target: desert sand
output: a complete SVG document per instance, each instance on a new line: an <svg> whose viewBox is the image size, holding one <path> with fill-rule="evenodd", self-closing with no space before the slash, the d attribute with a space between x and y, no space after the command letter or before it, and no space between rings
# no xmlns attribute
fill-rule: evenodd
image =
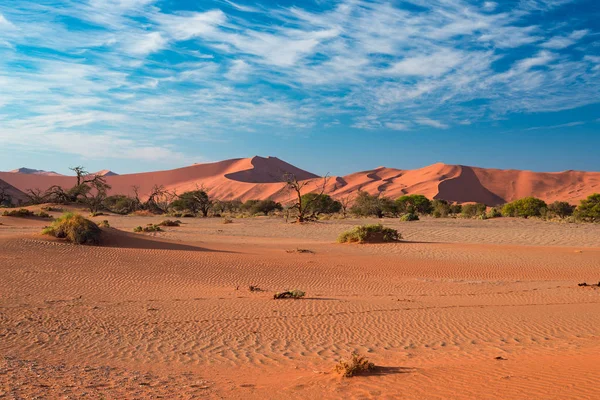
<svg viewBox="0 0 600 400"><path fill-rule="evenodd" d="M394 198L407 194L422 194L428 197L461 203L478 202L491 206L498 205L529 196L540 198L549 203L557 200L566 201L576 205L589 195L600 191L600 172L569 171L549 173L542 173L527 171L489 169L439 163L415 170L403 170L383 167L339 177L333 176L327 182L325 193L337 199L355 195L358 190ZM317 175L298 168L275 157L257 157L234 159L211 163L199 164L173 170L120 175L108 170L99 171L95 174L103 175L112 187L109 194L122 194L133 195L133 186L138 186L140 195L143 201L155 184L164 186L167 190L180 193L203 186L213 198L224 200L272 199L284 203L290 202L293 197L282 182L283 173L292 173L300 180L314 180L306 187L306 191L318 191L324 180ZM57 185L67 188L74 186L76 178L52 173L23 173L18 171L40 171L23 168L10 172L0 172L0 186L6 186L15 200L26 200L25 192L29 189L47 190L50 186Z"/></svg>
<svg viewBox="0 0 600 400"><path fill-rule="evenodd" d="M334 243L338 233L354 225L376 220L334 220L298 225L275 218L246 218L224 225L220 219L183 218L184 225L153 234L132 234L132 228L164 218L110 215L93 218L109 220L111 228L104 228L105 244L99 247L75 246L38 235L47 221L0 216L0 398L213 398L276 399L286 398L527 399L598 399L600 352L600 288L577 286L579 282L597 283L600 279L600 225L557 223L506 218L489 220L429 219L407 223L383 219L385 225L400 230L405 241L393 244L343 245ZM331 371L338 360L356 352L367 357L379 367L373 374L345 379ZM272 300L274 292L290 288L305 290L308 296L300 300ZM248 291L250 284L264 291Z"/></svg>

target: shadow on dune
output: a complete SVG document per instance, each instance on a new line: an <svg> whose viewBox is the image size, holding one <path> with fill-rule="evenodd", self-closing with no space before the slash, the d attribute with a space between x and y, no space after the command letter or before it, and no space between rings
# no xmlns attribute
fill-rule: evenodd
<svg viewBox="0 0 600 400"><path fill-rule="evenodd" d="M227 251L208 249L192 245L168 241L161 239L152 238L142 234L129 233L113 228L102 228L103 233L101 241L101 247L108 247L138 249L176 250L181 251L203 251L231 253Z"/></svg>

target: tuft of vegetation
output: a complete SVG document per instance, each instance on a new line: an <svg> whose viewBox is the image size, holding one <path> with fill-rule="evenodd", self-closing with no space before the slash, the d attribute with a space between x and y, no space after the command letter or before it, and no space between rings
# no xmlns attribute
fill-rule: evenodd
<svg viewBox="0 0 600 400"><path fill-rule="evenodd" d="M233 223L233 220L230 218L225 217L224 219L223 217L222 223L225 224L229 224Z"/></svg>
<svg viewBox="0 0 600 400"><path fill-rule="evenodd" d="M505 204L502 208L502 215L508 217L520 217L524 218L545 216L548 208L547 204L543 200L532 197L527 197Z"/></svg>
<svg viewBox="0 0 600 400"><path fill-rule="evenodd" d="M42 209L41 210L48 212L62 212L65 210L59 207L48 206L44 206L40 208Z"/></svg>
<svg viewBox="0 0 600 400"><path fill-rule="evenodd" d="M23 208L18 210L4 211L2 215L5 216L14 217L18 217L22 218L31 217L35 216L35 213L29 210Z"/></svg>
<svg viewBox="0 0 600 400"><path fill-rule="evenodd" d="M277 293L274 295L274 299L287 299L285 298L300 299L304 297L305 297L305 292L302 291L297 289L293 289L295 290L289 290L282 292Z"/></svg>
<svg viewBox="0 0 600 400"><path fill-rule="evenodd" d="M364 191L359 191L354 201L353 205L350 209L350 213L356 216L365 217L373 216L378 218L382 218L385 216L397 217L398 213L397 203L390 199L389 198L377 195L371 195Z"/></svg>
<svg viewBox="0 0 600 400"><path fill-rule="evenodd" d="M148 224L146 227L138 226L132 230L137 233L142 232L158 232L162 231L161 227L159 225L153 224Z"/></svg>
<svg viewBox="0 0 600 400"><path fill-rule="evenodd" d="M207 217L209 212L212 208L213 202L210 198L205 190L201 188L197 189L199 190L189 191L179 195L177 199L170 203L169 208L177 212L182 212L187 211L195 214L201 213L203 217Z"/></svg>
<svg viewBox="0 0 600 400"><path fill-rule="evenodd" d="M311 219L315 219L321 214L332 214L340 212L342 209L342 205L340 202L333 199L327 194L308 193L301 196L303 204L305 204L305 209L306 213Z"/></svg>
<svg viewBox="0 0 600 400"><path fill-rule="evenodd" d="M108 220L105 220L101 221L98 225L99 227L103 227L108 228L110 227L109 221Z"/></svg>
<svg viewBox="0 0 600 400"><path fill-rule="evenodd" d="M57 238L65 239L70 242L76 244L99 245L102 231L100 229L95 223L81 216L81 215L68 212L64 214L53 222L51 226L45 228L42 232L44 234L53 236Z"/></svg>
<svg viewBox="0 0 600 400"><path fill-rule="evenodd" d="M465 218L481 218L485 218L486 210L487 208L485 204L479 203L473 204L466 204L462 205L461 216Z"/></svg>
<svg viewBox="0 0 600 400"><path fill-rule="evenodd" d="M432 202L426 197L422 195L416 194L411 195L406 195L402 196L396 200L397 209L399 213L420 214L424 215L431 213L432 209Z"/></svg>
<svg viewBox="0 0 600 400"><path fill-rule="evenodd" d="M245 212L251 215L262 214L266 216L274 212L284 210L281 204L270 199L266 199L264 200L248 200L240 205L240 210Z"/></svg>
<svg viewBox="0 0 600 400"><path fill-rule="evenodd" d="M501 212L498 208L494 207L493 206L490 210L489 209L485 215L486 219L497 218L502 217L502 213Z"/></svg>
<svg viewBox="0 0 600 400"><path fill-rule="evenodd" d="M413 213L407 213L400 216L400 221L406 222L411 221L417 221L419 220L419 216Z"/></svg>
<svg viewBox="0 0 600 400"><path fill-rule="evenodd" d="M181 221L177 220L173 221L173 220L166 219L168 220L164 220L158 224L157 224L158 226L175 227L179 227L181 223Z"/></svg>
<svg viewBox="0 0 600 400"><path fill-rule="evenodd" d="M338 238L339 243L353 242L362 243L396 242L402 238L400 233L394 229L385 227L379 223L374 225L366 225L358 226L348 231L342 233Z"/></svg>
<svg viewBox="0 0 600 400"><path fill-rule="evenodd" d="M567 202L561 201L556 201L548 205L548 212L549 216L553 217L557 217L563 219L573 215L576 207L572 205Z"/></svg>
<svg viewBox="0 0 600 400"><path fill-rule="evenodd" d="M581 201L580 205L576 208L575 216L579 219L583 221L590 222L600 222L600 193L594 193L587 198Z"/></svg>
<svg viewBox="0 0 600 400"><path fill-rule="evenodd" d="M363 356L359 356L357 353L353 353L350 360L341 360L335 367L335 372L342 374L345 377L352 377L359 374L364 373L371 371L375 369L375 363L369 362L367 358Z"/></svg>

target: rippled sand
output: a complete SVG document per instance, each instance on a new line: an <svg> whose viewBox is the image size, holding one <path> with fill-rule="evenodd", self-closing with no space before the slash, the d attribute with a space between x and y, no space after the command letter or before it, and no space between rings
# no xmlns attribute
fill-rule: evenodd
<svg viewBox="0 0 600 400"><path fill-rule="evenodd" d="M71 246L37 235L44 221L0 217L0 398L158 398L274 398L541 399L598 398L600 350L600 289L576 286L580 282L600 282L600 226L503 219L485 221L428 219L408 224L386 219L382 223L400 230L407 241L398 244L342 245L334 243L338 234L351 226L376 220L327 221L305 225L287 224L276 218L237 219L231 224L222 224L220 219L184 219L185 224L154 235L129 233L135 226L162 220L158 217L106 217L111 225L105 247ZM367 357L381 367L371 375L345 379L331 372L337 360L355 351ZM307 299L274 301L273 292L295 287L307 292ZM264 291L249 292L250 284Z"/></svg>

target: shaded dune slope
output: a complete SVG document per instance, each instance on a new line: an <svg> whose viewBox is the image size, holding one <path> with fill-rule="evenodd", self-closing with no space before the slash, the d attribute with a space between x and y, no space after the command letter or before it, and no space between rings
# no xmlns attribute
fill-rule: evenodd
<svg viewBox="0 0 600 400"><path fill-rule="evenodd" d="M329 177L324 191L335 198L352 197L360 190L373 194L380 194L393 198L408 194L422 194L430 198L443 199L454 202L480 202L492 206L529 196L538 197L548 202L559 200L568 201L575 204L580 200L595 192L600 192L600 172L567 171L552 173L540 173L528 171L490 169L438 163L420 169L404 170L383 167L342 176ZM136 186L142 199L148 196L154 185L163 185L165 189L179 193L203 187L214 197L225 200L272 199L286 203L293 199L293 193L286 189L282 179L284 173L294 173L299 180L310 180L305 188L306 192L319 190L323 183L323 178L287 163L275 157L261 157L257 156L189 166L171 170L121 175L106 175L107 182L112 186L111 194L133 194ZM54 185L71 188L76 182L74 177L0 172L0 179L10 186L15 193L15 198L20 198L27 189L36 188L45 190Z"/></svg>

